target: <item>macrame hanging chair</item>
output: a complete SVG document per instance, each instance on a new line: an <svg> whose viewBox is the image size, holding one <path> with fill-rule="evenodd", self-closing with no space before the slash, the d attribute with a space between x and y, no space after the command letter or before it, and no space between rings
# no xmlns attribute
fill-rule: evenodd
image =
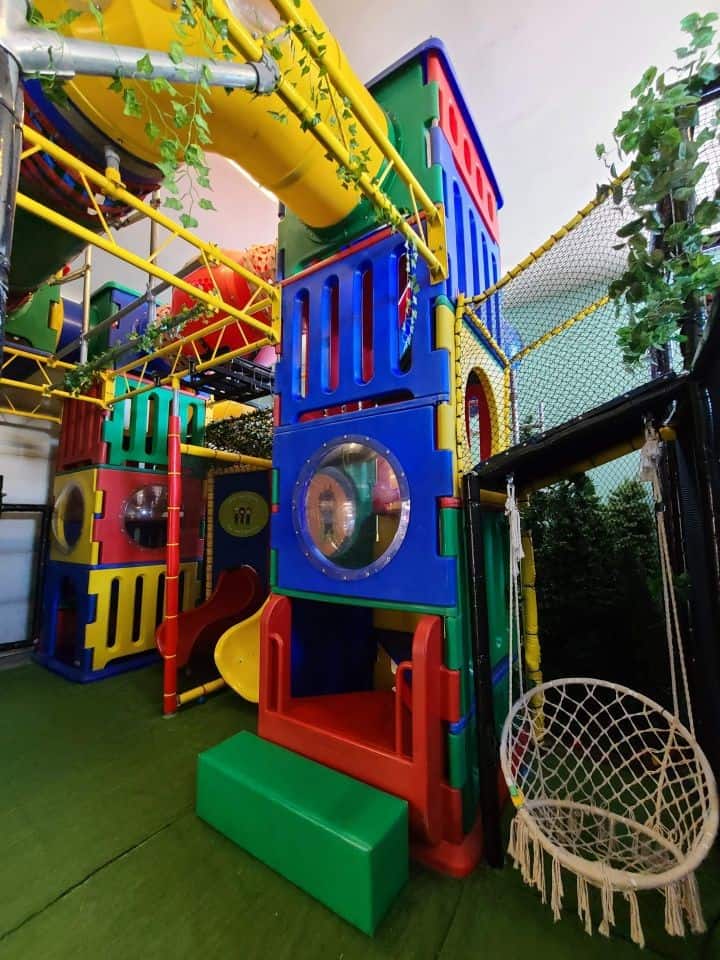
<svg viewBox="0 0 720 960"><path fill-rule="evenodd" d="M650 427L642 454L641 478L652 481L656 510L673 704L672 713L648 698L621 685L593 679L572 678L556 680L523 690L522 667L517 671L521 697L513 704L513 647L521 665L519 565L523 555L518 508L512 483L508 484L507 513L510 529L510 706L501 737L501 767L516 809L508 851L526 883L536 887L545 903L549 897L555 920L559 920L564 896L562 868L576 876L578 912L587 932L592 934L591 889L598 889L601 908L600 933L607 936L615 923L614 900L616 893L628 900L631 938L642 947L644 943L637 892L658 889L665 895L665 926L669 934L684 936L686 920L693 933L705 931L695 871L711 848L718 828L718 798L713 772L695 737L657 470L661 445ZM679 669L688 725L681 722L676 662ZM546 864L551 872L546 885Z"/></svg>

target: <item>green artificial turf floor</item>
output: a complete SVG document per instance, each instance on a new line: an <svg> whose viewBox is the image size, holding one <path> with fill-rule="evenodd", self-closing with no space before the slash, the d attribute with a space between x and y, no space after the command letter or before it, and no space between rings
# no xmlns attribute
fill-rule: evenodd
<svg viewBox="0 0 720 960"><path fill-rule="evenodd" d="M627 919L618 905L619 926L612 940L583 934L568 895L563 921L554 925L549 911L511 868L495 872L482 867L464 881L455 881L412 866L410 880L372 941L197 819L193 811L196 755L241 729L255 729L255 711L228 691L167 721L159 715L160 671L153 668L85 686L74 685L31 664L0 674L0 960L115 960L152 960L158 958L329 958L336 960L395 958L580 960L640 958L628 937ZM643 896L641 904L647 944L644 956L720 960L720 860L716 853L699 875L709 930L705 936L673 941L662 930L662 900L657 894Z"/></svg>

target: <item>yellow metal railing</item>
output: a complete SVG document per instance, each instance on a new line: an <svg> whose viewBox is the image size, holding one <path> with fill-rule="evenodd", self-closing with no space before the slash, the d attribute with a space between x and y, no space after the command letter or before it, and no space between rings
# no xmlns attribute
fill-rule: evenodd
<svg viewBox="0 0 720 960"><path fill-rule="evenodd" d="M355 119L378 146L388 163L395 167L408 188L414 203L419 203L425 211L428 232L427 241L417 233L384 192L378 182L366 172L359 172L356 183L358 188L370 201L418 251L428 265L433 282L447 278L448 270L443 209L434 205L416 178L405 164L398 168L396 161L400 158L389 139L375 123L337 72L333 71L335 85L346 99ZM320 142L330 157L341 167L352 171L353 161L349 149L337 136L330 125L318 119L314 106L300 94L286 76L281 76L274 92L314 138ZM326 62L322 51L299 12L300 3L272 0L275 7L287 20L288 30L298 26L298 35L310 56L331 76L331 61ZM228 27L230 39L249 61L261 60L264 51L261 43L238 21L231 18Z"/></svg>
<svg viewBox="0 0 720 960"><path fill-rule="evenodd" d="M77 399L101 407L106 406L102 399L83 395L75 395L56 386L48 371L54 370L69 371L74 369L74 365L58 360L54 357L35 353L10 345L4 345L0 368L0 385L3 389L3 398L8 409L4 411L43 419L58 420L51 416L38 416L42 400L29 412L20 412L8 395L7 390L16 390L39 395L43 398L68 399ZM20 360L33 363L36 369L28 375L41 378L39 383L30 382L26 379L20 380L7 376L14 362Z"/></svg>

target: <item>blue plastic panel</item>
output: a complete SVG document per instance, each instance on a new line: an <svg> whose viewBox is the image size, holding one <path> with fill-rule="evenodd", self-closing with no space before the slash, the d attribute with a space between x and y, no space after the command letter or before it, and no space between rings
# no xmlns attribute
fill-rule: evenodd
<svg viewBox="0 0 720 960"><path fill-rule="evenodd" d="M215 512L213 530L214 537L213 568L213 588L216 584L220 573L224 570L246 564L254 567L266 588L268 584L269 550L270 539L270 470L243 473L218 474L214 480L214 496ZM219 514L220 508L227 498L239 493L248 493L260 495L267 503L268 522L259 532L251 536L239 537L228 531L221 521Z"/></svg>
<svg viewBox="0 0 720 960"><path fill-rule="evenodd" d="M308 422L300 428L281 428L276 431L274 445L274 464L279 474L279 512L273 515L271 540L278 556L277 591L292 590L362 599L455 608L457 601L456 559L439 556L439 498L453 495L451 452L435 449L435 406L417 401L343 416ZM323 573L302 537L296 531L293 508L302 496L297 483L307 465L327 446L341 441L346 437L365 438L378 447L387 450L403 472L410 499L409 520L401 544L388 563L370 575L345 579Z"/></svg>
<svg viewBox="0 0 720 960"><path fill-rule="evenodd" d="M111 348L128 341L131 334L143 334L148 326L149 318L149 303L143 303L115 323L110 326L108 333L108 346ZM111 301L114 307L114 312L119 312L137 299L139 295L120 287L116 287L111 283L107 283L93 294L97 296L100 292L111 288ZM170 368L169 362L162 358L157 358L148 365L148 371L163 374L167 373ZM116 366L123 366L142 356L141 352L128 350L121 355L116 362Z"/></svg>
<svg viewBox="0 0 720 960"><path fill-rule="evenodd" d="M384 230L369 242L364 241L344 253L285 282L283 289L282 356L276 368L276 390L281 394L280 421L282 425L298 422L303 414L335 406L402 393L401 399L441 395L446 400L449 387L448 352L434 349L434 321L433 298L444 291L441 284L430 287L427 266L420 259L416 276L420 286L409 368L405 370L400 359L402 334L398 306L401 293L398 262L405 249L403 238ZM374 357L372 374L364 383L362 374L363 326L363 274L368 270L372 273L372 338ZM338 301L337 319L338 369L337 385L333 390L330 378L332 291L336 284ZM303 348L304 317L307 322L307 348ZM302 376L303 356L307 356L306 377Z"/></svg>
<svg viewBox="0 0 720 960"><path fill-rule="evenodd" d="M500 257L499 248L488 232L481 216L456 166L451 148L442 130L438 126L431 129L431 154L433 162L442 166L443 191L445 203L449 269L449 275L445 287L447 295L453 300L459 292L469 296L479 294L496 282L500 276ZM500 298L498 293L481 306L482 318L495 339L502 347L503 333L503 324L500 317Z"/></svg>

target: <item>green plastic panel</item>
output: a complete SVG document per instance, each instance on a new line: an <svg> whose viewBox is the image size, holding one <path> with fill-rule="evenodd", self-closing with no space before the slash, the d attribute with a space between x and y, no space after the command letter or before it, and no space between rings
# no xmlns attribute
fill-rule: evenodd
<svg viewBox="0 0 720 960"><path fill-rule="evenodd" d="M279 472L277 468L273 468L271 471L271 502L273 506L277 505L279 502Z"/></svg>
<svg viewBox="0 0 720 960"><path fill-rule="evenodd" d="M508 653L508 540L507 521L503 513L496 511L483 512L482 518L487 604L491 670L502 670ZM505 671L503 678L495 683L493 696L496 731L500 735L508 707L508 675Z"/></svg>
<svg viewBox="0 0 720 960"><path fill-rule="evenodd" d="M461 732L448 734L448 782L451 787L461 789L466 785L468 774L468 762L467 747L468 729L466 726Z"/></svg>
<svg viewBox="0 0 720 960"><path fill-rule="evenodd" d="M113 405L103 425L103 438L108 444L108 465L121 466L128 464L140 464L163 467L167 465L168 425L172 400L172 390L168 388L155 388L149 391ZM205 400L182 392L180 398L181 440L196 445L202 445L204 440L205 412ZM119 378L116 382L116 396L138 386L138 381Z"/></svg>
<svg viewBox="0 0 720 960"><path fill-rule="evenodd" d="M457 509L444 507L440 509L440 555L446 557L457 557L460 551L459 542L461 533L460 526L462 515L461 511Z"/></svg>
<svg viewBox="0 0 720 960"><path fill-rule="evenodd" d="M60 330L50 328L50 313L52 305L60 301L60 287L55 284L45 284L35 291L30 300L21 306L8 317L5 328L6 334L23 340L36 349L53 354L57 348ZM13 370L10 366L7 376L14 377Z"/></svg>
<svg viewBox="0 0 720 960"><path fill-rule="evenodd" d="M90 321L91 329L119 311L117 304L113 301L113 292L118 291L125 294L134 299L140 296L138 292L121 284L114 282L106 282L93 293L91 298ZM88 351L91 359L108 349L110 329L106 328L90 341Z"/></svg>
<svg viewBox="0 0 720 960"><path fill-rule="evenodd" d="M244 849L366 933L372 934L408 878L408 826L407 803L244 731L199 755L196 810L200 817Z"/></svg>
<svg viewBox="0 0 720 960"><path fill-rule="evenodd" d="M392 601L382 601L370 599L340 596L332 594L316 593L304 591L279 588L275 588L274 593L296 598L327 602L342 605L353 605L381 609L400 610L415 613L443 616L454 616L457 612L456 608L436 607L414 604L408 604Z"/></svg>
<svg viewBox="0 0 720 960"><path fill-rule="evenodd" d="M439 94L437 83L424 84L422 65L419 59L404 65L373 88L372 93L389 118L389 137L434 203L442 202L442 177L439 165L427 166L426 132L439 116ZM285 276L292 276L312 263L325 259L373 229L380 221L368 201L364 198L345 220L331 228L316 231L301 222L295 215L288 211L279 224L279 248L284 259ZM383 183L384 190L398 209L412 212L413 208L408 190L396 174L390 173Z"/></svg>
<svg viewBox="0 0 720 960"><path fill-rule="evenodd" d="M277 577L278 555L277 549L271 547L270 554L269 583L271 588L275 588L277 584Z"/></svg>

